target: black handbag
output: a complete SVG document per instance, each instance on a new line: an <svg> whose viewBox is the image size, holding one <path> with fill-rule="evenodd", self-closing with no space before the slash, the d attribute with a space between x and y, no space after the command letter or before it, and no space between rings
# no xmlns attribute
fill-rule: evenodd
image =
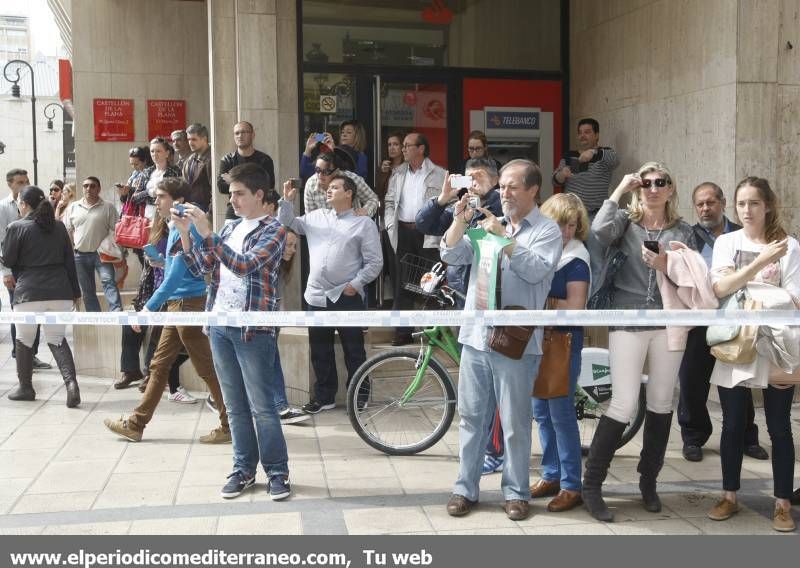
<svg viewBox="0 0 800 568"><path fill-rule="evenodd" d="M616 275L624 265L627 259L627 254L622 251L619 247L630 224L630 219L626 216L625 226L623 232L617 240L607 248L602 268L598 278L599 286L595 288L595 292L591 295L587 302L587 309L592 310L596 310L611 309L613 305L615 288L614 281Z"/></svg>

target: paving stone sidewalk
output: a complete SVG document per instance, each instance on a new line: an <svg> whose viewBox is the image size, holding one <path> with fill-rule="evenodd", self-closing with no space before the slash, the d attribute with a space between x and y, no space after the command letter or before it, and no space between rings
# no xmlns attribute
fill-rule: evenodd
<svg viewBox="0 0 800 568"><path fill-rule="evenodd" d="M293 495L288 501L272 502L267 496L262 471L255 489L230 502L218 496L231 465L231 445L210 446L197 443L197 438L215 426L216 416L201 403L190 405L169 403L165 396L141 443L129 443L107 432L102 420L129 413L141 397L137 389L114 390L111 378L79 377L83 402L79 409L66 409L64 387L56 370L35 373L36 402L16 404L5 397L17 381L6 327L0 349L0 534L623 534L777 534L771 528L771 463L745 458L743 470L742 512L727 522L713 522L705 516L719 492L721 474L718 453L719 407L710 402L715 431L702 463L690 463L683 460L677 423L673 430L659 489L665 507L660 514L645 513L638 500L636 464L641 446L640 435L619 452L610 472L606 493L617 517L613 524L596 523L582 508L559 514L546 512L546 500L534 500L531 517L522 523L508 520L501 509L500 474L483 477L480 507L466 518L454 519L444 509L457 471L457 421L441 442L423 454L411 457L388 457L368 447L354 434L343 408L321 413L308 422L284 427L288 444ZM537 479L540 451L535 434L531 480ZM761 409L756 411L763 445L769 447ZM796 439L800 439L800 410L796 404L793 423ZM39 357L53 362L45 347Z"/></svg>

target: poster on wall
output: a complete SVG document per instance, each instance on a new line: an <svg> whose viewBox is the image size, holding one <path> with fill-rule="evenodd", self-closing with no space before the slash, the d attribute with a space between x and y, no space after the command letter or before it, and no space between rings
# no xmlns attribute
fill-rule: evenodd
<svg viewBox="0 0 800 568"><path fill-rule="evenodd" d="M172 131L185 129L187 125L186 118L186 100L147 100L148 129L148 140L158 137L163 137L169 140Z"/></svg>
<svg viewBox="0 0 800 568"><path fill-rule="evenodd" d="M134 121L134 99L93 99L93 108L95 141L133 141L135 136Z"/></svg>

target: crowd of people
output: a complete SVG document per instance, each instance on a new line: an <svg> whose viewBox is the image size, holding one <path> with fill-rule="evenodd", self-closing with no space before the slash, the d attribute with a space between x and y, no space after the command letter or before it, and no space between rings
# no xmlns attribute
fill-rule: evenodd
<svg viewBox="0 0 800 568"><path fill-rule="evenodd" d="M394 310L413 310L416 298L403 286L401 264L407 255L447 265L447 284L458 292L457 309L485 308L486 295L476 260L475 229L499 238L497 308L581 310L600 293L609 309L710 309L741 295L784 310L800 307L800 248L781 222L778 198L765 178L743 178L732 195L737 225L725 216L725 191L710 180L695 187L691 196L699 222L691 226L678 213L676 176L663 162L645 162L609 192L612 174L620 162L614 149L600 145L600 124L588 117L577 124L578 147L560 160L551 182L563 190L541 203L542 174L535 162L520 158L501 164L490 155L488 138L480 131L469 132L463 167L453 174L431 161L431 144L423 132L391 133L373 185L368 182L367 135L357 120L339 124L338 145L331 132L311 133L300 156L300 178L287 179L277 191L273 160L254 146L255 132L249 121L233 125L235 151L223 156L215 179L218 192L228 197L226 223L215 233L209 220L213 178L208 129L197 123L129 151L130 177L116 186L119 203L102 200L100 179L85 178L80 199L74 187L54 180L47 196L18 168L7 173L11 195L0 203L3 279L15 311L69 311L80 299L86 311L101 311L94 279L98 274L109 311L123 310L113 266L99 254L123 213L150 219L149 246L134 250L143 268L132 309L142 312L227 312L280 310L300 237L305 238L309 255L304 300L311 311L358 311L368 306L368 287L386 271L392 276ZM542 357L543 328L532 328L518 358L490 345L497 329L462 326L458 395L460 465L447 510L451 516L467 515L479 501L481 476L500 471L505 513L514 521L529 517L531 498L552 497L546 508L555 514L582 505L599 521L613 521L602 488L624 431L636 412L643 373L647 371L646 407L638 472L642 506L651 513L662 511L657 487L672 427L674 392L679 385L678 416L685 460L699 462L713 429L707 406L710 384L717 386L723 419L720 443L723 494L707 516L722 522L740 510L737 499L744 456L765 461L771 457L759 443L751 389L761 389L771 450L775 502L773 526L778 532L795 530L790 507L800 496L793 488L795 458L790 415L800 354L791 330L771 327L751 361L723 359L709 347L706 327L682 329L655 324L644 326L611 326L608 339L613 399L597 427L583 467L574 400L584 339L581 326L556 328L571 333L567 396L532 398ZM338 387L333 338L339 333L349 381L366 358L362 328L310 327L309 356L316 379L308 403L297 409L288 404L275 327L200 327L169 325L123 327L118 390L138 384L143 398L128 416L104 422L114 434L138 443L167 386L169 402L191 404L199 401L180 385L179 366L188 358L209 390L206 404L218 414L220 425L198 440L204 443L233 443L233 466L220 495L235 498L254 484L259 462L266 473L268 494L277 501L291 495L286 442L281 428L335 407ZM19 384L9 399L34 401L33 371L48 366L37 359L40 326L24 324L12 329ZM63 325L41 325L66 386L68 408L81 404L75 367ZM536 422L542 449L541 478L530 484L532 423ZM395 328L392 345L411 343L413 327ZM357 404L368 404L370 394L367 382ZM294 211L302 194L303 212Z"/></svg>

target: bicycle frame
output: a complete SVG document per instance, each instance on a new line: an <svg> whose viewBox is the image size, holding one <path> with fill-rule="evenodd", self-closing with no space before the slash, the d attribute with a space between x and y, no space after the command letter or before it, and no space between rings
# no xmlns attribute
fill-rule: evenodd
<svg viewBox="0 0 800 568"><path fill-rule="evenodd" d="M438 347L456 364L460 364L460 350L458 342L455 336L448 326L436 326L424 329L418 334L421 336L423 345L420 350L420 355L417 360L416 367L417 371L413 381L409 384L400 400L401 405L406 403L415 395L419 388L426 370L433 355L434 349Z"/></svg>

